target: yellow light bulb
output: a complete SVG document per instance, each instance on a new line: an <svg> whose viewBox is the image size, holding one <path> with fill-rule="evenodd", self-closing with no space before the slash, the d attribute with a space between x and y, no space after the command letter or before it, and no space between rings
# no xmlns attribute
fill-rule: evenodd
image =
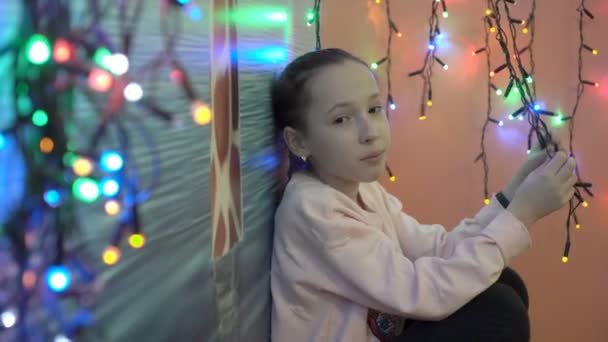
<svg viewBox="0 0 608 342"><path fill-rule="evenodd" d="M496 27L491 27L490 30L491 33L495 33L496 31Z"/></svg>
<svg viewBox="0 0 608 342"><path fill-rule="evenodd" d="M581 225L580 224L576 224L575 228L576 226L576 229L580 229L581 227Z"/></svg>
<svg viewBox="0 0 608 342"><path fill-rule="evenodd" d="M376 4L380 4L381 2L381 0L376 0Z"/></svg>
<svg viewBox="0 0 608 342"><path fill-rule="evenodd" d="M486 198L484 201L485 205L489 205L491 203L490 199Z"/></svg>
<svg viewBox="0 0 608 342"><path fill-rule="evenodd" d="M395 176L391 176L390 179L390 181L395 182L396 178Z"/></svg>
<svg viewBox="0 0 608 342"><path fill-rule="evenodd" d="M524 34L528 34L529 33L529 29L526 27L525 26L522 30L523 35Z"/></svg>
<svg viewBox="0 0 608 342"><path fill-rule="evenodd" d="M423 115L419 117L419 120L422 121L427 119L426 115Z"/></svg>
<svg viewBox="0 0 608 342"><path fill-rule="evenodd" d="M428 100L427 102L427 106L430 107L434 106L433 105L433 104L432 100Z"/></svg>
<svg viewBox="0 0 608 342"><path fill-rule="evenodd" d="M486 16L488 16L492 14L492 10L488 8L485 12Z"/></svg>
<svg viewBox="0 0 608 342"><path fill-rule="evenodd" d="M91 161L86 158L79 158L73 163L72 168L74 172L77 176L84 177L88 176L92 173L93 169L93 165L92 165Z"/></svg>
<svg viewBox="0 0 608 342"><path fill-rule="evenodd" d="M582 204L582 206L586 208L586 207L590 206L589 205L587 201L583 201Z"/></svg>
<svg viewBox="0 0 608 342"><path fill-rule="evenodd" d="M115 246L109 246L104 250L103 255L103 260L105 264L109 265L113 265L117 263L120 258L121 254L119 249Z"/></svg>
<svg viewBox="0 0 608 342"><path fill-rule="evenodd" d="M206 125L210 123L212 119L212 114L211 110L208 106L201 102L198 101L193 104L192 109L192 114L194 122L199 125Z"/></svg>
<svg viewBox="0 0 608 342"><path fill-rule="evenodd" d="M104 205L105 212L110 216L114 216L118 214L120 211L121 207L118 201L114 200L108 200Z"/></svg>
<svg viewBox="0 0 608 342"><path fill-rule="evenodd" d="M568 261L568 257L567 256L563 256L562 258L562 262L565 263L569 262Z"/></svg>
<svg viewBox="0 0 608 342"><path fill-rule="evenodd" d="M598 55L599 53L600 52L596 49L593 49L592 54L594 55Z"/></svg>
<svg viewBox="0 0 608 342"><path fill-rule="evenodd" d="M495 76L495 72L493 71L491 71L489 75L490 77L494 77Z"/></svg>
<svg viewBox="0 0 608 342"><path fill-rule="evenodd" d="M129 243L133 248L138 249L142 247L145 243L145 238L143 235L136 233L134 234L132 234L129 238Z"/></svg>

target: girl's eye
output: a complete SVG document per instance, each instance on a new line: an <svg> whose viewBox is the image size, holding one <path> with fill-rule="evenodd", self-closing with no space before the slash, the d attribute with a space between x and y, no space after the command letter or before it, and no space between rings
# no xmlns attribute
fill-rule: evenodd
<svg viewBox="0 0 608 342"><path fill-rule="evenodd" d="M341 124L345 123L348 119L348 117L346 116L342 116L337 118L336 118L333 123L336 124Z"/></svg>
<svg viewBox="0 0 608 342"><path fill-rule="evenodd" d="M375 113L373 114L381 113L383 111L383 107L381 106L374 106L369 109L369 113Z"/></svg>

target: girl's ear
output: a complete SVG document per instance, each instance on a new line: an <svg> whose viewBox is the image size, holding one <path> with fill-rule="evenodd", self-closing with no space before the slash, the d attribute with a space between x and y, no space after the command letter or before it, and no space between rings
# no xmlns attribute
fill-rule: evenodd
<svg viewBox="0 0 608 342"><path fill-rule="evenodd" d="M288 126L283 129L283 137L286 144L289 150L294 154L300 157L304 156L309 157L310 153L306 147L303 135L299 132L291 127Z"/></svg>

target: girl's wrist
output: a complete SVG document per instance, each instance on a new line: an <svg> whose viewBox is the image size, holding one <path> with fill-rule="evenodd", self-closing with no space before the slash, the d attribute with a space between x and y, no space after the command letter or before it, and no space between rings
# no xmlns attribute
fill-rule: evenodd
<svg viewBox="0 0 608 342"><path fill-rule="evenodd" d="M504 188L503 189L501 192L506 198L508 202L511 202L513 200L514 194L515 191L512 188L511 183Z"/></svg>
<svg viewBox="0 0 608 342"><path fill-rule="evenodd" d="M502 191L495 194L496 198L505 210L506 209L509 207L511 201L509 197L503 192L505 191Z"/></svg>

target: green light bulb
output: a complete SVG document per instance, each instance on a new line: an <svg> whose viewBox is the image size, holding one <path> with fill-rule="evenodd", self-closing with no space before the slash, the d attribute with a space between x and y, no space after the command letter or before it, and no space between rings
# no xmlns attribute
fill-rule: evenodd
<svg viewBox="0 0 608 342"><path fill-rule="evenodd" d="M33 124L39 127L41 127L45 126L48 122L48 116L46 112L43 110L39 109L34 112L32 116L32 120Z"/></svg>
<svg viewBox="0 0 608 342"><path fill-rule="evenodd" d="M100 194L99 187L96 181L92 179L83 177L76 179L72 186L72 192L75 197L79 200L86 203L93 203L99 198Z"/></svg>
<svg viewBox="0 0 608 342"><path fill-rule="evenodd" d="M51 50L49 40L44 36L40 34L33 34L30 38L26 44L26 54L29 61L34 64L38 65L46 63L50 58L51 54Z"/></svg>
<svg viewBox="0 0 608 342"><path fill-rule="evenodd" d="M96 51L93 57L93 61L99 66L107 70L109 70L108 61L104 58L111 56L112 54L109 49L105 47L101 47L96 50Z"/></svg>

